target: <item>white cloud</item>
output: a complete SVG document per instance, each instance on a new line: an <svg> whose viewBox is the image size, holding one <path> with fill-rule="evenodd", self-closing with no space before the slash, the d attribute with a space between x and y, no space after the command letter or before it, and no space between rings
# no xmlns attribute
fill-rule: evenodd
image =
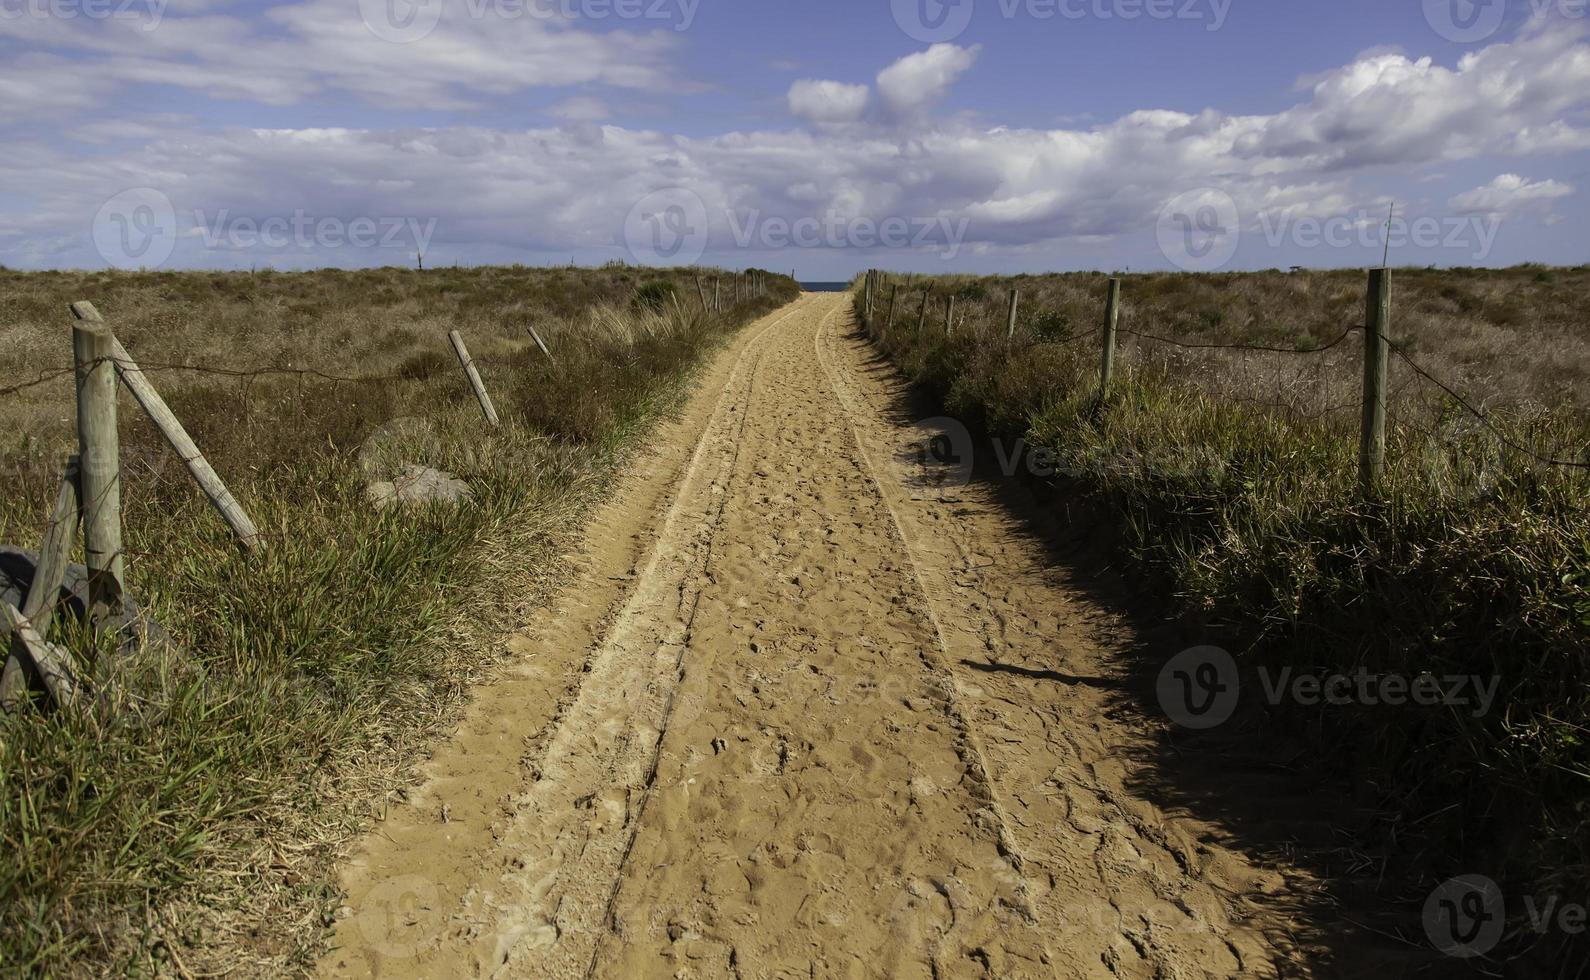
<svg viewBox="0 0 1590 980"><path fill-rule="evenodd" d="M957 79L975 63L981 51L981 45L964 48L941 42L924 51L904 57L877 75L878 90L885 105L896 113L906 114L914 112L942 98Z"/></svg>
<svg viewBox="0 0 1590 980"><path fill-rule="evenodd" d="M791 111L819 125L791 131L751 131L699 137L597 124L595 103L569 99L560 108L586 116L585 124L526 130L463 126L429 128L219 131L188 120L128 112L119 119L139 140L111 154L9 129L1 161L0 262L16 265L96 262L86 232L101 203L125 188L148 185L168 192L181 213L228 208L235 214L436 217L436 245L505 250L606 249L619 258L624 216L649 191L682 185L699 194L714 217L713 249L733 248L726 211L769 217L966 218L969 249L1017 251L1060 241L1149 234L1162 203L1185 191L1217 187L1236 199L1246 228L1260 216L1333 216L1385 200L1353 182L1466 160L1542 155L1590 145L1578 122L1590 108L1590 51L1579 30L1529 34L1473 52L1451 69L1396 54L1376 54L1315 78L1295 106L1274 114L1241 116L1145 109L1092 128L988 129L934 120L921 111L976 58L976 50L943 45L904 59L878 76L890 110L914 113L909 128L867 119L868 87L817 81L798 82L787 95ZM297 88L383 77L399 102L408 91L420 103L553 77L540 68L488 83L473 67L441 68L481 51L471 42L425 54L415 80L368 69L296 81L284 70L269 97L297 98ZM1491 208L1562 197L1563 183L1521 180L1515 187L1504 181L1455 197L1452 205ZM35 55L42 76L81 74L81 66ZM61 89L67 108L99 98L98 89ZM254 55L240 56L239 78L263 70ZM160 43L184 50L192 39L166 38ZM0 68L0 86L17 75Z"/></svg>
<svg viewBox="0 0 1590 980"><path fill-rule="evenodd" d="M792 85L787 95L790 111L795 115L816 123L842 123L856 121L862 116L870 96L870 89L865 85L854 85L824 80L799 80Z"/></svg>
<svg viewBox="0 0 1590 980"><path fill-rule="evenodd" d="M494 98L534 88L598 84L627 89L691 91L676 76L670 61L680 45L676 32L663 29L593 31L577 20L535 14L538 5L483 5L473 0L445 0L434 31L408 44L379 38L361 17L361 5L353 0L305 0L270 7L253 17L168 10L154 30L141 18L0 17L0 40L9 38L28 50L70 53L78 57L36 61L31 70L0 81L9 91L62 90L37 100L48 106L86 109L85 89L98 96L131 83L178 86L217 97L288 106L332 90L348 92L375 104L406 109L468 109ZM522 11L524 16L506 16L498 11Z"/></svg>
<svg viewBox="0 0 1590 980"><path fill-rule="evenodd" d="M1572 186L1550 179L1532 182L1516 174L1501 174L1488 184L1454 196L1449 202L1450 206L1461 213L1501 215L1537 208L1555 200L1572 195L1575 191Z"/></svg>
<svg viewBox="0 0 1590 980"><path fill-rule="evenodd" d="M573 122L591 122L604 120L612 115L610 108L602 99L592 96L576 96L560 102L548 108L548 115Z"/></svg>

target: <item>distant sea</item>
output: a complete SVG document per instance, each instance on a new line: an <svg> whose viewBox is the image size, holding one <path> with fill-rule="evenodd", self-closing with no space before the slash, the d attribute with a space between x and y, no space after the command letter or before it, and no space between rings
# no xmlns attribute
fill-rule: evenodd
<svg viewBox="0 0 1590 980"><path fill-rule="evenodd" d="M850 282L803 282L799 284L804 290L812 292L844 292L849 288Z"/></svg>

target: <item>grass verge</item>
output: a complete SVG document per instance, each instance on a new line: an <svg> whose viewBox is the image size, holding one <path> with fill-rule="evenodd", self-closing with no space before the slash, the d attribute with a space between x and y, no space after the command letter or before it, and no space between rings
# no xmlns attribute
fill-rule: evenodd
<svg viewBox="0 0 1590 980"><path fill-rule="evenodd" d="M1232 640L1247 683L1260 666L1329 675L1472 676L1497 685L1494 703L1398 707L1367 703L1304 705L1285 699L1266 707L1266 722L1306 736L1318 764L1348 778L1385 817L1384 832L1424 877L1404 897L1417 902L1447 875L1486 874L1502 883L1512 928L1494 960L1521 971L1585 961L1584 935L1533 926L1523 900L1580 902L1590 884L1590 685L1590 479L1584 471L1544 465L1506 445L1447 394L1428 385L1404 363L1394 363L1388 472L1378 500L1366 501L1357 487L1359 339L1316 355L1179 347L1150 340L1148 335L1196 343L1315 348L1362 320L1362 275L1347 273L1126 276L1117 381L1102 406L1097 398L1104 276L908 279L906 315L873 338L900 369L974 430L1025 446L1067 495L1082 495L1104 509L1137 571L1196 623ZM1590 335L1571 299L1590 286L1588 270L1527 268L1492 272L1399 270L1394 277L1393 341L1447 377L1513 441L1544 455L1585 460L1590 428L1582 388L1561 385L1590 369ZM1012 287L1023 294L1015 337L1006 339L1006 300ZM946 331L945 295L957 296L957 321ZM919 320L921 290L934 296Z"/></svg>
<svg viewBox="0 0 1590 980"><path fill-rule="evenodd" d="M91 298L146 368L264 532L267 550L245 559L151 430L124 400L124 496L130 586L181 647L181 657L136 656L122 663L114 722L90 711L24 712L0 724L0 973L282 973L308 968L337 905L333 862L447 724L496 654L491 640L555 585L565 545L653 422L676 404L693 369L731 332L796 296L795 283L772 276L770 293L716 315L700 311L692 271L660 273L614 268L588 271L511 269L284 274L4 274L0 287L16 298L0 330L11 341L12 375L38 376L69 362L67 301ZM0 541L34 546L71 433L69 376L0 404L13 420L6 458L10 492L0 506ZM469 484L474 496L461 506L377 511L365 493L382 453L359 452L374 429L407 418L388 456L452 472ZM465 331L505 424L488 431L444 340L450 327ZM550 364L523 328L533 322L557 358Z"/></svg>

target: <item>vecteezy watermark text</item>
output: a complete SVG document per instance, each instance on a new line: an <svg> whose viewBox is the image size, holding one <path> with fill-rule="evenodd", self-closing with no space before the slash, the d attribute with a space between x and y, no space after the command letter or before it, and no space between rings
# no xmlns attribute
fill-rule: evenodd
<svg viewBox="0 0 1590 980"><path fill-rule="evenodd" d="M103 20L118 19L142 21L141 30L151 30L158 27L169 0L0 0L0 20L17 20L26 18L68 20Z"/></svg>
<svg viewBox="0 0 1590 980"><path fill-rule="evenodd" d="M1277 669L1262 665L1257 671L1260 697L1270 706L1289 704L1305 707L1388 706L1447 707L1462 710L1477 718L1489 713L1496 700L1501 678L1459 674L1439 675L1428 672L1411 675L1393 672L1377 672L1361 667L1349 672L1313 672L1290 667ZM1244 689L1235 658L1219 647L1203 646L1187 650L1168 660L1159 674L1156 691L1162 709L1173 722L1188 729L1205 730L1224 724L1234 715Z"/></svg>
<svg viewBox="0 0 1590 980"><path fill-rule="evenodd" d="M460 3L450 3L446 0L358 0L361 16L371 33L384 40L396 43L411 43L429 36L440 24L444 14L480 21L490 19L508 22L531 20L565 23L577 21L603 22L619 20L670 24L676 32L687 31L693 24L702 0L464 0Z"/></svg>
<svg viewBox="0 0 1590 980"><path fill-rule="evenodd" d="M224 208L211 217L201 208L193 212L194 224L207 248L247 249L252 248L282 249L293 248L304 249L349 247L360 248L404 248L422 253L426 251L437 224L437 218L395 217L316 217L299 208L290 214L264 217L234 216Z"/></svg>
<svg viewBox="0 0 1590 980"><path fill-rule="evenodd" d="M366 249L399 248L422 253L428 250L438 219L407 216L315 216L302 209L277 216L234 215L225 207L213 214L198 208L189 213L191 231L183 231L177 210L166 193L152 187L130 188L109 198L96 213L90 230L95 249L110 266L123 269L158 268L170 259L181 237L197 236L207 249L246 249L301 250L348 248Z"/></svg>
<svg viewBox="0 0 1590 980"><path fill-rule="evenodd" d="M1500 216L1492 214L1408 217L1377 209L1365 208L1337 215L1293 217L1272 210L1259 212L1256 225L1265 245L1273 250L1357 249L1376 261L1385 253L1410 247L1424 251L1441 250L1469 262L1484 262L1492 253L1502 224ZM1181 193L1162 205L1156 223L1156 237L1161 252L1174 266L1189 272L1214 272L1228 267L1244 237L1242 215L1234 198L1222 189L1205 187Z"/></svg>
<svg viewBox="0 0 1590 980"><path fill-rule="evenodd" d="M1485 875L1469 874L1449 879L1435 888L1427 898L1423 910L1423 921L1427 937L1436 949L1449 956L1466 959L1487 955L1495 950L1506 933L1509 902L1497 882ZM1555 932L1565 935L1583 935L1590 927L1590 909L1583 902L1566 902L1559 896L1526 895L1521 900L1526 928L1540 937Z"/></svg>
<svg viewBox="0 0 1590 980"><path fill-rule="evenodd" d="M970 223L965 217L955 220L947 216L925 217L892 216L880 219L844 215L831 211L819 217L810 216L791 219L780 216L763 216L760 211L753 210L743 213L728 211L727 220L735 245L741 248L842 248L939 249L944 260L953 260L958 254Z"/></svg>
<svg viewBox="0 0 1590 980"><path fill-rule="evenodd" d="M996 9L1005 20L1027 19L1038 22L1095 20L1133 22L1141 20L1200 22L1211 32L1223 28L1234 0L982 0L985 9ZM896 25L913 40L930 44L952 41L965 32L972 22L978 0L890 0Z"/></svg>
<svg viewBox="0 0 1590 980"><path fill-rule="evenodd" d="M1404 218L1361 210L1350 214L1323 218L1307 217L1288 219L1265 213L1260 215L1260 227L1267 244L1274 249L1288 243L1302 249L1329 248L1359 248L1371 251L1377 248L1396 250L1409 246L1421 249L1448 249L1462 253L1480 263L1490 256L1500 229L1500 219L1493 215Z"/></svg>
<svg viewBox="0 0 1590 980"><path fill-rule="evenodd" d="M745 210L724 208L718 228L726 228L734 247L742 249L868 249L877 248L936 250L947 261L957 257L970 225L967 218L890 216L878 218L840 214L837 210L809 216L766 215L758 209ZM706 252L715 220L701 197L687 188L676 187L650 192L630 209L623 227L624 244L633 260L645 265L692 265Z"/></svg>

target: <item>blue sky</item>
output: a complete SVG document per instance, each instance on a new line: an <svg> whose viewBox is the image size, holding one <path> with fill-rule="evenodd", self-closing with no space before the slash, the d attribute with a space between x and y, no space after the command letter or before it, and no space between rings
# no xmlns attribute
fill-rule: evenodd
<svg viewBox="0 0 1590 980"><path fill-rule="evenodd" d="M0 263L17 268L118 267L288 268L406 264L422 249L429 263L690 262L796 270L805 279L845 278L861 268L996 272L1060 269L1229 269L1377 264L1390 236L1393 264L1483 265L1590 262L1590 45L1585 0L865 0L312 0L273 4L225 0L0 0Z"/></svg>

